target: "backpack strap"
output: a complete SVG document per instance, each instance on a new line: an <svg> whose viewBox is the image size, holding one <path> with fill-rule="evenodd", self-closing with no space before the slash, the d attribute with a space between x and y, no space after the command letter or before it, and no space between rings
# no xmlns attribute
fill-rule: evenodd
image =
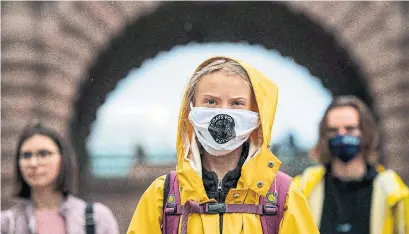
<svg viewBox="0 0 409 234"><path fill-rule="evenodd" d="M167 198L168 198L170 187L170 174L169 172L166 176L165 181L164 188L163 205L163 210L165 210Z"/></svg>
<svg viewBox="0 0 409 234"><path fill-rule="evenodd" d="M187 201L185 205L180 205L180 196L178 182L176 176L176 172L172 171L167 176L165 180L164 195L164 204L162 224L162 234L177 234L181 215L182 217L182 221L181 234L187 234L187 228L188 216L193 213L204 214L242 213L258 214L261 218L263 233L266 234L274 234L278 233L279 226L283 215L286 198L292 179L291 177L281 172L278 172L275 179L268 192L266 197L262 196L260 198L259 205L247 204L235 204L213 203L198 204L196 201Z"/></svg>
<svg viewBox="0 0 409 234"><path fill-rule="evenodd" d="M86 230L86 234L95 234L95 225L93 213L93 204L91 203L87 203L85 211L85 218Z"/></svg>
<svg viewBox="0 0 409 234"><path fill-rule="evenodd" d="M264 206L272 210L276 210L275 215L264 215L260 216L262 224L263 234L277 234L279 230L280 224L283 217L286 198L290 185L292 181L292 177L291 177L286 174L282 172L278 171L278 172L274 181L265 197L264 196L260 196L259 204Z"/></svg>
<svg viewBox="0 0 409 234"><path fill-rule="evenodd" d="M195 213L200 214L216 214L233 213L237 213L256 214L262 217L267 216L275 217L277 213L277 207L274 207L268 204L263 205L249 204L235 204L215 203L211 203L199 204L194 201L187 201L184 206L180 206L182 207L175 212L182 213L182 221L181 234L187 234L187 227L189 214Z"/></svg>
<svg viewBox="0 0 409 234"><path fill-rule="evenodd" d="M180 196L179 187L177 179L176 172L172 170L166 177L165 181L164 194L162 224L162 234L177 234L178 230L182 206L180 204Z"/></svg>

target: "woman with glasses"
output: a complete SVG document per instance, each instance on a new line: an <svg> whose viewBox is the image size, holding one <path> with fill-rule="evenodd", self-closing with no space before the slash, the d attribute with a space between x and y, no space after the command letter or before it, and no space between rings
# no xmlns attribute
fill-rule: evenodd
<svg viewBox="0 0 409 234"><path fill-rule="evenodd" d="M22 199L21 203L6 211L1 211L1 233L32 234L80 234L84 233L111 234L119 233L117 221L108 207L99 203L89 204L73 195L76 189L77 169L75 158L70 152L67 144L55 131L37 124L24 130L19 139L15 156L16 186L15 196Z"/></svg>

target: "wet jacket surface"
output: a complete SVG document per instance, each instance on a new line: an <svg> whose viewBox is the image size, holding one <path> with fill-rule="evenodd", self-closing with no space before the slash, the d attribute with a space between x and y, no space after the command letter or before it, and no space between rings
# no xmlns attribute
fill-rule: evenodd
<svg viewBox="0 0 409 234"><path fill-rule="evenodd" d="M368 201L356 201L364 203L369 202L370 208L368 227L370 234L409 234L409 189L395 172L391 170L386 170L381 166L377 166L377 172L374 176L371 187L371 195ZM326 188L325 177L327 168L323 166L314 166L305 170L301 175L294 178L294 182L298 184L308 200L312 214L317 225L321 227L323 219L327 219L324 209L325 194Z"/></svg>

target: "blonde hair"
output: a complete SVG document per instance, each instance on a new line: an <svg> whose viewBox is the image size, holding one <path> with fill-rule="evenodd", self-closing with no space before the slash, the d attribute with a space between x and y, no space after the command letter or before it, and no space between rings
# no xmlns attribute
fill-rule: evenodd
<svg viewBox="0 0 409 234"><path fill-rule="evenodd" d="M188 102L186 103L194 102L196 90L197 85L201 78L207 75L217 72L222 72L227 75L232 76L237 76L248 82L251 89L252 87L249 77L245 69L237 62L230 59L221 57L216 57L218 58L211 59L201 65L196 71L190 80L187 87L187 96Z"/></svg>

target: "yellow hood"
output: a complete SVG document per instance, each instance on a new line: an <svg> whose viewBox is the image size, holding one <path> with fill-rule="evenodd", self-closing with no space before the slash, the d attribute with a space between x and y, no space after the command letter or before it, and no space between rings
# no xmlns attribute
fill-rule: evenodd
<svg viewBox="0 0 409 234"><path fill-rule="evenodd" d="M260 195L265 195L268 191L270 186L273 181L281 163L270 151L268 147L271 139L271 133L275 115L278 98L278 87L254 68L243 62L234 60L240 64L248 73L253 89L258 108L260 120L260 127L253 132L252 137L258 148L254 156L245 163L242 168L242 173L237 185L237 189L250 190ZM193 200L201 202L207 202L208 200L200 175L194 169L190 164L188 159L192 157L192 151L190 147L193 132L193 128L188 118L190 110L189 103L187 99L187 91L186 89L182 102L178 124L177 143L177 172L178 180L181 188L181 201L183 205L187 200ZM200 65L196 71L210 63L210 62L224 57L215 57L207 60ZM270 162L275 163L272 168L268 167ZM261 182L263 186L259 187L256 185Z"/></svg>

